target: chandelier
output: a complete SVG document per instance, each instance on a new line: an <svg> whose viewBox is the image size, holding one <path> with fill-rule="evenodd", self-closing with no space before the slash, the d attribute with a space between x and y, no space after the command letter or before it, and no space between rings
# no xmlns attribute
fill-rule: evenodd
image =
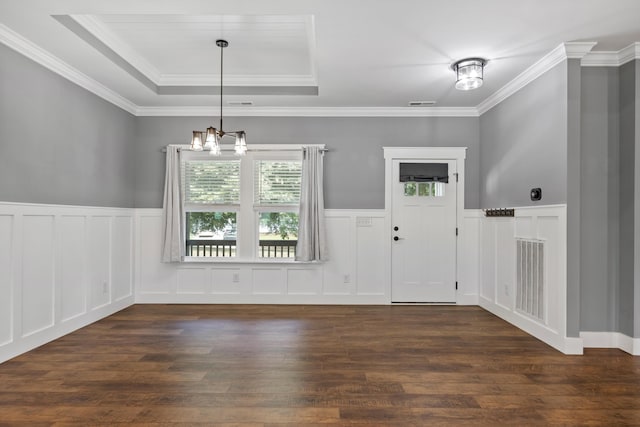
<svg viewBox="0 0 640 427"><path fill-rule="evenodd" d="M223 51L229 44L226 40L218 39L215 44L220 48L220 122L218 130L211 126L205 131L193 131L191 146L192 151L209 151L211 155L221 155L220 141L225 136L235 136L235 142L234 150L236 155L243 155L247 152L246 135L244 131L235 131L225 132L223 129Z"/></svg>

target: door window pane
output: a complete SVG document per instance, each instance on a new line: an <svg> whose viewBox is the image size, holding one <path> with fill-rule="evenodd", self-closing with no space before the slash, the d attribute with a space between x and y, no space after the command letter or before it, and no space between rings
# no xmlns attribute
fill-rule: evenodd
<svg viewBox="0 0 640 427"><path fill-rule="evenodd" d="M407 196L415 196L416 194L416 184L412 182L408 182L404 184L404 195Z"/></svg>

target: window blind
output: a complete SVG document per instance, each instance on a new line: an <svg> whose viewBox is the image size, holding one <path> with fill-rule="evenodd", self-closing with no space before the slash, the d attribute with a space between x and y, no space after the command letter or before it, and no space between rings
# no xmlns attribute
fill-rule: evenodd
<svg viewBox="0 0 640 427"><path fill-rule="evenodd" d="M184 196L185 204L195 204L202 205L206 204L221 205L232 205L240 203L240 160L217 160L213 161L209 160L200 161L196 160L186 160L183 168Z"/></svg>
<svg viewBox="0 0 640 427"><path fill-rule="evenodd" d="M272 161L262 160L255 162L254 185L254 201L255 205L282 206L299 204L301 187L301 161Z"/></svg>

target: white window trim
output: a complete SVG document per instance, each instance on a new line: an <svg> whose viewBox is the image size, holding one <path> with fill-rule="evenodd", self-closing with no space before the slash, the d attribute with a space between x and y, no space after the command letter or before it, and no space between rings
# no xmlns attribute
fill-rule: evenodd
<svg viewBox="0 0 640 427"><path fill-rule="evenodd" d="M303 144L251 144L247 153L239 157L233 154L233 146L222 146L223 154L216 159L241 159L240 172L241 176L240 183L240 207L233 205L220 205L215 208L237 210L238 214L237 220L239 225L237 231L236 244L237 256L233 258L219 257L195 257L187 256L183 257L183 263L235 264L305 264L309 263L292 259L272 258L260 258L257 253L258 239L258 212L279 210L284 212L289 211L297 212L298 208L297 204L291 206L255 207L253 199L253 190L255 169L253 165L253 160L301 160ZM181 150L184 150L190 159L211 159L209 152L204 151L198 152L190 150L190 145L180 145ZM325 144L309 144L305 146L314 146L324 149ZM208 211L208 208L204 208L200 211ZM187 227L185 222L182 227ZM243 173L247 168L248 172Z"/></svg>

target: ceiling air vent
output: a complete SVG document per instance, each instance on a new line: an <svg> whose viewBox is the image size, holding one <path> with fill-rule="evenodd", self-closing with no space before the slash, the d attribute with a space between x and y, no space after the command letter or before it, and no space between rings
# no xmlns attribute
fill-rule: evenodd
<svg viewBox="0 0 640 427"><path fill-rule="evenodd" d="M421 107L434 106L436 103L436 101L410 101L408 104L409 107Z"/></svg>
<svg viewBox="0 0 640 427"><path fill-rule="evenodd" d="M228 101L228 105L233 106L253 106L253 101Z"/></svg>

